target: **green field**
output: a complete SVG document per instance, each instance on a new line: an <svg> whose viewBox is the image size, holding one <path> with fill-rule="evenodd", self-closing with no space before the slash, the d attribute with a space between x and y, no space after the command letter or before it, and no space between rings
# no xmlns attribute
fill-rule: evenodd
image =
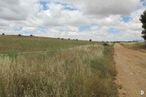
<svg viewBox="0 0 146 97"><path fill-rule="evenodd" d="M84 41L68 40L64 40L49 38L32 37L4 36L0 36L0 97L117 97L117 87L114 81L116 74L115 66L112 58L113 52L113 45L104 45L99 43Z"/></svg>
<svg viewBox="0 0 146 97"><path fill-rule="evenodd" d="M44 51L53 51L57 50L62 49L73 47L81 45L93 44L94 42L91 43L87 41L83 41L71 40L65 40L64 38L64 40L52 38L36 37L19 36L0 36L0 53L5 53L14 52L18 53L16 52L27 52Z"/></svg>

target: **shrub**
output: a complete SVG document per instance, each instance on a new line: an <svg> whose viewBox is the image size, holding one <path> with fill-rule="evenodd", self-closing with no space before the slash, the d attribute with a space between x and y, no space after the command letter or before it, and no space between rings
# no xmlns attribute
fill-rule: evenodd
<svg viewBox="0 0 146 97"><path fill-rule="evenodd" d="M5 35L5 33L2 33L2 35Z"/></svg>
<svg viewBox="0 0 146 97"><path fill-rule="evenodd" d="M32 35L31 33L30 37L34 36Z"/></svg>
<svg viewBox="0 0 146 97"><path fill-rule="evenodd" d="M18 36L23 36L20 34L18 34Z"/></svg>
<svg viewBox="0 0 146 97"><path fill-rule="evenodd" d="M109 44L105 42L103 44L104 46L108 46Z"/></svg>
<svg viewBox="0 0 146 97"><path fill-rule="evenodd" d="M89 39L89 42L92 42L92 39Z"/></svg>

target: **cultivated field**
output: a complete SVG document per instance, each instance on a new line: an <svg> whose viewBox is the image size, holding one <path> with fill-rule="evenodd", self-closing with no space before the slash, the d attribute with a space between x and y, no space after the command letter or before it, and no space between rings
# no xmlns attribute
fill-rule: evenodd
<svg viewBox="0 0 146 97"><path fill-rule="evenodd" d="M79 41L65 40L46 38L27 37L9 36L1 36L0 39L0 97L117 97L117 89L114 81L116 74L115 66L113 60L113 45L104 45L99 43L84 41Z"/></svg>
<svg viewBox="0 0 146 97"><path fill-rule="evenodd" d="M142 42L131 42L127 43L124 43L120 44L127 48L140 51L145 53L146 51L146 43Z"/></svg>
<svg viewBox="0 0 146 97"><path fill-rule="evenodd" d="M46 51L47 53L47 51L51 52L52 51L56 52L56 50L61 50L67 48L76 47L74 46L84 45L93 44L94 42L91 43L86 41L82 41L74 40L72 41L70 40L50 38L38 37L34 37L18 36L0 36L0 53L19 53L24 52L22 53L27 52L39 52L44 51L42 52Z"/></svg>

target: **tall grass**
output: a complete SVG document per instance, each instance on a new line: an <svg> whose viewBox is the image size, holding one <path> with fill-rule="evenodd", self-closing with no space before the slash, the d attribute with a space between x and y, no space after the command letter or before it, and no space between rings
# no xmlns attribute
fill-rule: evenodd
<svg viewBox="0 0 146 97"><path fill-rule="evenodd" d="M92 45L88 45L86 46L82 46L65 50L61 52L57 52L57 53L50 57L50 55L46 53L46 54L37 53L37 54L22 54L17 55L13 53L9 55L1 55L0 58L0 97L116 97L117 95L117 91L116 86L113 82L114 79L113 79L116 73L112 59L111 54L112 56L112 46Z"/></svg>

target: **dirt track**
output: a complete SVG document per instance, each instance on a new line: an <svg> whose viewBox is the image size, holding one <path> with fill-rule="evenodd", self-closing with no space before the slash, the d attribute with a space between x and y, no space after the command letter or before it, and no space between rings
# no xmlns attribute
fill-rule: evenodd
<svg viewBox="0 0 146 97"><path fill-rule="evenodd" d="M114 59L115 61L118 74L117 75L117 81L116 81L121 87L121 89L119 89L119 97L146 97L146 53L145 53L138 51L130 49L128 49L124 47L119 44L115 44L114 47L115 54L114 55ZM141 96L140 93L141 91L141 94L144 90L145 94Z"/></svg>

